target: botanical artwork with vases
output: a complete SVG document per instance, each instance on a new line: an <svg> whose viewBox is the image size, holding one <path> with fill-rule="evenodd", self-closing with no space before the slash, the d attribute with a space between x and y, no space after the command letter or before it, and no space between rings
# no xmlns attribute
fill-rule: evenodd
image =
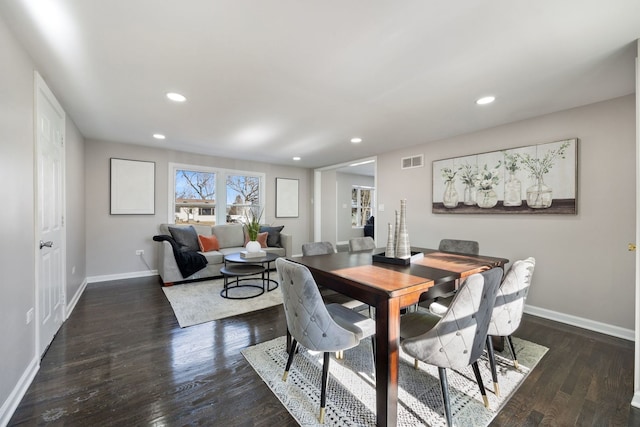
<svg viewBox="0 0 640 427"><path fill-rule="evenodd" d="M437 213L520 213L543 214L577 214L576 198L577 192L577 153L578 139L572 139L441 160L433 161L433 199L432 212Z"/></svg>

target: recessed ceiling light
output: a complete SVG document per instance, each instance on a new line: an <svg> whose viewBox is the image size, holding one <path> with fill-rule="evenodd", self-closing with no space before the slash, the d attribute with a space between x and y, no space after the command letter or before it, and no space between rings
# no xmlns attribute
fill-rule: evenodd
<svg viewBox="0 0 640 427"><path fill-rule="evenodd" d="M178 93L170 92L166 94L167 98L173 101L178 102L182 102L186 101L186 97L185 96Z"/></svg>
<svg viewBox="0 0 640 427"><path fill-rule="evenodd" d="M292 158L294 161L300 161L301 159L301 157L296 156Z"/></svg>
<svg viewBox="0 0 640 427"><path fill-rule="evenodd" d="M355 137L350 140L353 143L358 143L362 142L362 138L356 137Z"/></svg>
<svg viewBox="0 0 640 427"><path fill-rule="evenodd" d="M489 104L495 101L495 97L493 96L487 96L481 98L476 101L476 104L480 105L484 105Z"/></svg>
<svg viewBox="0 0 640 427"><path fill-rule="evenodd" d="M165 135L156 133L157 134L153 134L153 137L156 139L160 140L164 140L166 138Z"/></svg>

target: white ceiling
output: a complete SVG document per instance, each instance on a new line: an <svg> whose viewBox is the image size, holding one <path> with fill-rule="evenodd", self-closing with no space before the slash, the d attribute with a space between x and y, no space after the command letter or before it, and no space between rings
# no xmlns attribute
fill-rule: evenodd
<svg viewBox="0 0 640 427"><path fill-rule="evenodd" d="M421 144L506 123L633 93L635 42L640 36L640 0L482 0L452 1L418 0L389 1L209 0L168 1L148 0L0 0L0 14L33 57L38 69L86 138L147 145L200 153L307 167L318 167L361 159L393 149ZM181 92L189 101L177 105L163 97L167 91ZM487 106L476 106L474 100L486 94L496 95L496 102ZM165 133L166 141L153 140L153 133ZM357 146L348 141L354 135L364 138ZM292 156L303 158L293 163Z"/></svg>

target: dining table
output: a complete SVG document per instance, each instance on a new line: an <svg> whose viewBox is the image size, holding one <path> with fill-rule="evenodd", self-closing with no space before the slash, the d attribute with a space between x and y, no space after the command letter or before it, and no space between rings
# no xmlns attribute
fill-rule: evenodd
<svg viewBox="0 0 640 427"><path fill-rule="evenodd" d="M503 268L510 260L500 257L462 254L412 247L410 259L402 260L384 257L384 248L357 252L340 252L324 255L288 257L292 261L304 265L309 269L317 284L363 302L375 308L376 331L375 342L376 418L378 426L396 426L397 422L399 356L400 346L400 328L401 310L414 306L423 300L436 298L454 290L462 278L493 268Z"/></svg>

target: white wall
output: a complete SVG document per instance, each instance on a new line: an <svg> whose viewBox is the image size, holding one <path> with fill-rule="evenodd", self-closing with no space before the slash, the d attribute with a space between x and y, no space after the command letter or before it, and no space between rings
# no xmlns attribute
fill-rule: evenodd
<svg viewBox="0 0 640 427"><path fill-rule="evenodd" d="M85 212L85 177L84 154L84 138L80 133L68 114L66 114L66 121L65 162L66 200L66 241L67 245L66 256L66 272L67 276L66 293L67 305L75 304L86 284L86 257L85 234L86 227Z"/></svg>
<svg viewBox="0 0 640 427"><path fill-rule="evenodd" d="M528 301L529 305L630 330L634 329L634 253L628 251L627 244L635 241L635 96L629 96L510 124L409 149L387 153L378 157L378 204L385 204L385 211L377 213L378 228L393 220L393 211L398 208L400 199L407 198L409 236L412 245L436 248L441 238L479 240L482 254L501 256L514 260L534 255L537 265ZM579 137L578 215L451 215L431 213L432 179L431 162L440 159L566 139ZM425 167L400 171L400 157L425 153ZM384 245L387 241L378 241L378 245Z"/></svg>
<svg viewBox="0 0 640 427"><path fill-rule="evenodd" d="M1 15L0 17L0 150L0 198L3 202L3 207L0 211L0 222L2 229L0 241L0 270L2 274L0 281L0 343L0 425L6 424L30 383L39 366L39 358L36 352L36 320L26 325L26 312L35 306L36 299L35 276L35 224L34 201L35 194L34 169L35 160L34 137L34 70L37 66L14 38ZM86 268L84 243L85 239L84 204L84 158L83 151L84 139L71 119L67 114L65 159L66 167L66 210L67 302L77 294L84 282ZM75 274L71 275L70 270L75 265Z"/></svg>
<svg viewBox="0 0 640 427"><path fill-rule="evenodd" d="M25 321L27 311L35 306L35 245L34 222L34 155L33 112L34 102L33 62L17 43L0 15L0 61L2 68L0 83L0 185L0 198L3 206L0 210L0 222L2 229L0 241L0 290L2 294L0 301L0 361L0 426L11 405L15 405L14 389L30 366L36 363L35 334L35 321L27 325Z"/></svg>
<svg viewBox="0 0 640 427"><path fill-rule="evenodd" d="M310 183L313 171L306 169L224 158L125 144L89 140L86 144L85 161L86 183L86 207L87 229L86 240L87 262L87 274L90 282L144 274L157 269L157 255L160 244L151 239L157 234L159 224L168 222L168 164L172 162L246 171L262 172L266 174L266 202L264 222L285 227L283 231L293 235L293 253L301 253L301 244L308 241L312 224ZM156 162L155 215L109 215L109 163L112 157ZM275 177L299 179L299 218L275 218ZM145 251L142 258L134 254L139 248Z"/></svg>

